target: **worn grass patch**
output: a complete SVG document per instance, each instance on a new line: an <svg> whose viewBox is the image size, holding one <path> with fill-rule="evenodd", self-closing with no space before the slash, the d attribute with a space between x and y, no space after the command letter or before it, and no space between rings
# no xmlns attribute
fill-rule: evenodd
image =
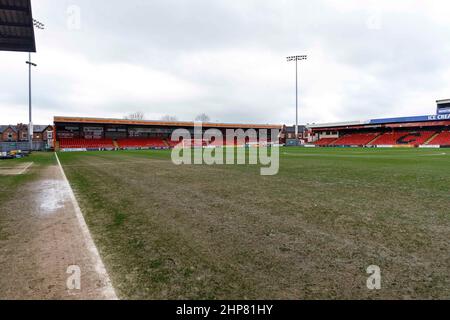
<svg viewBox="0 0 450 320"><path fill-rule="evenodd" d="M0 160L0 168L9 168L22 167L26 164L32 162L33 164L24 174L20 175L0 175L0 201L5 201L11 197L14 193L17 187L35 178L42 168L42 167L56 163L54 153L42 153L38 152L33 154L26 158L16 159Z"/></svg>
<svg viewBox="0 0 450 320"><path fill-rule="evenodd" d="M38 177L43 167L53 164L56 164L54 153L44 153L36 152L26 158L16 159L0 160L0 168L6 168L23 167L24 164L32 162L34 163L27 171L20 175L0 175L0 240L6 240L12 231L3 227L6 222L4 220L5 218L2 214L5 205L12 205L7 201L14 197L19 187L24 185L26 183L32 181Z"/></svg>

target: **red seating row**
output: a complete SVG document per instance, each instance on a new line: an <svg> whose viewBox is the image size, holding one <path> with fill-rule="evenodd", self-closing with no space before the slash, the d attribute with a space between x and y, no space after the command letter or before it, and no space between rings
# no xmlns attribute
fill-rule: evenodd
<svg viewBox="0 0 450 320"><path fill-rule="evenodd" d="M168 142L171 147L174 147L180 144L185 147L200 147L198 146L204 147L211 146L215 147L228 146L234 146L238 145L238 142L236 138L234 142L233 141L229 142L225 137L222 141L222 139L210 141L208 139L200 140L194 140L196 139L189 140L185 140L183 144L183 142L174 142L169 140ZM250 139L246 138L245 143L248 143ZM240 143L240 144L244 144L244 143Z"/></svg>
<svg viewBox="0 0 450 320"><path fill-rule="evenodd" d="M330 144L334 145L343 146L349 145L347 146L356 145L366 145L373 141L380 133L357 133L355 134L349 134L345 135Z"/></svg>
<svg viewBox="0 0 450 320"><path fill-rule="evenodd" d="M415 145L415 146L427 144L450 145L450 132L446 131L441 133L433 139L433 136L437 133L434 131L396 131L392 132L382 133L377 132L371 133L355 133L347 134L339 138L323 138L313 143L318 146L326 146L367 145Z"/></svg>
<svg viewBox="0 0 450 320"><path fill-rule="evenodd" d="M167 145L162 138L129 138L127 139L118 139L117 142L120 148L136 148L141 147L146 148L144 147L151 148L162 148L167 147Z"/></svg>
<svg viewBox="0 0 450 320"><path fill-rule="evenodd" d="M337 138L323 138L319 140L314 143L315 145L320 146L326 146L332 144L335 140L336 142Z"/></svg>
<svg viewBox="0 0 450 320"><path fill-rule="evenodd" d="M449 146L450 144L450 131L444 131L440 133L428 143L431 145L440 145Z"/></svg>
<svg viewBox="0 0 450 320"><path fill-rule="evenodd" d="M416 131L414 132L389 132L384 134L373 142L372 145L422 145L426 143L435 133L435 131Z"/></svg>
<svg viewBox="0 0 450 320"><path fill-rule="evenodd" d="M65 149L91 149L114 148L116 147L112 139L72 139L64 138L60 140L60 148ZM147 147L162 148L167 147L167 145L162 138L131 138L127 139L117 139L117 145L122 148L133 147Z"/></svg>
<svg viewBox="0 0 450 320"><path fill-rule="evenodd" d="M207 143L207 145L212 146L218 147L223 146L232 146L243 145L250 142L250 140L247 136L244 140L237 141L239 140L236 138L230 138L230 142L225 136L223 139L224 140L215 140Z"/></svg>
<svg viewBox="0 0 450 320"><path fill-rule="evenodd" d="M170 139L168 139L167 142L169 146L169 147L173 148L177 146L179 143L180 145L180 142L174 141L173 141Z"/></svg>
<svg viewBox="0 0 450 320"><path fill-rule="evenodd" d="M112 139L78 139L76 138L72 139L66 138L62 138L64 139L60 139L60 148L65 149L95 149L110 148L114 148L114 144Z"/></svg>

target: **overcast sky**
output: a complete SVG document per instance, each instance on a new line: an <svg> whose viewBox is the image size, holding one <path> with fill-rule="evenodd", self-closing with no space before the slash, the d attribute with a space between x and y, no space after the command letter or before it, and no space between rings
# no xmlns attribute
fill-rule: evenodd
<svg viewBox="0 0 450 320"><path fill-rule="evenodd" d="M34 123L44 124L51 123L54 115L92 116L121 118L128 113L142 110L148 119L157 120L166 115L176 116L180 120L191 120L201 113L207 113L213 121L293 124L295 120L295 64L286 62L286 55L307 54L309 59L300 64L300 122L305 123L356 120L394 116L435 114L435 100L450 98L450 1L378 0L321 0L315 1L283 0L120 0L33 0L34 17L47 25L44 31L36 30L37 52L32 59L39 65L33 72ZM28 121L27 69L25 62L28 54L0 52L0 124L14 124Z"/></svg>

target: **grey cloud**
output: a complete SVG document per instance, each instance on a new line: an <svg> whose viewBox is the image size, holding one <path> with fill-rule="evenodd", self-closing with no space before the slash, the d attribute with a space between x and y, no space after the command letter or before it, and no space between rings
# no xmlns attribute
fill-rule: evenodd
<svg viewBox="0 0 450 320"><path fill-rule="evenodd" d="M312 61L318 49L325 54L328 61L344 70L356 71L357 77L342 79L332 72L317 69L310 80L302 73L302 99L320 101L321 97L312 95L311 85L321 87L320 77L336 78L336 92L342 98L333 107L309 105L302 100L302 119L305 123L326 121L328 116L339 121L398 114L411 92L421 92L429 97L430 103L437 97L431 95L445 87L445 74L450 69L448 40L450 36L449 25L437 24L433 16L423 13L420 7L405 14L400 10L380 10L380 28L370 29L367 23L373 11L369 1L355 3L355 10L339 10L327 1L242 1L172 0L158 1L136 0L125 1L109 0L41 0L34 3L35 16L46 24L47 30L37 33L38 50L52 48L62 51L60 59L70 64L74 56L80 56L93 64L126 63L167 73L204 89L204 95L179 101L162 101L158 103L147 103L145 99L134 97L120 97L119 101L99 103L92 106L74 106L68 98L73 92L73 78L62 70L56 74L36 78L35 100L37 105L49 112L68 114L91 108L100 114L117 114L126 107L126 112L142 110L150 114L174 114L180 119L191 119L201 112L207 113L213 120L235 122L273 122L292 123L294 114L293 77L281 67L285 56L300 53L309 53ZM205 54L225 53L224 60L230 50L237 50L243 54L266 53L279 60L272 62L273 85L269 71L260 73L267 81L255 84L257 78L231 76L219 68L220 61L201 61L192 69L183 57ZM19 75L8 82L2 81L2 87L8 86L8 94L0 96L0 111L4 112L10 104L26 106L23 77ZM81 10L81 30L69 30L66 25L68 17L67 8L76 4ZM241 63L227 59L223 64L232 68L239 68ZM432 104L423 107L423 113L430 113ZM364 75L370 77L373 81L366 81ZM321 93L325 98L328 92Z"/></svg>

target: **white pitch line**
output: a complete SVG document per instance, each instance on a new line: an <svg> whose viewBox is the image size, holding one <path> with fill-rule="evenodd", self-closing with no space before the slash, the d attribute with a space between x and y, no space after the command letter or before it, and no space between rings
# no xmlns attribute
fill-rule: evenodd
<svg viewBox="0 0 450 320"><path fill-rule="evenodd" d="M120 166L132 164L149 164L157 162L166 162L168 161L164 160L151 159L150 158L146 161L126 161L106 162L98 162L84 165L82 164L69 165L65 165L66 168L71 167L83 167L104 166Z"/></svg>
<svg viewBox="0 0 450 320"><path fill-rule="evenodd" d="M303 157L326 157L333 158L331 157L344 158L374 158L372 159L379 158L393 158L397 159L399 157L403 158L409 156L409 154L377 154L373 153L371 154L367 153L363 154L338 154L334 153L334 154L319 153L315 154L297 153L290 153L284 152L283 154L285 155ZM437 154L413 154L413 156L441 156L448 155L445 153L441 153Z"/></svg>
<svg viewBox="0 0 450 320"><path fill-rule="evenodd" d="M2 175L6 175L10 176L12 175L16 176L17 175L21 175L25 173L29 168L31 166L35 163L31 162L25 165L25 167L18 166L14 167L0 167L0 172ZM15 172L9 172L7 173L1 171L6 171L8 171L6 170L13 171ZM17 170L20 170L18 173ZM15 170L17 171L14 171Z"/></svg>
<svg viewBox="0 0 450 320"><path fill-rule="evenodd" d="M22 175L29 167L33 165L33 162L30 163L21 170L18 174L18 175Z"/></svg>
<svg viewBox="0 0 450 320"><path fill-rule="evenodd" d="M448 154L446 153L443 152L443 153L426 154L418 155L421 156L443 156Z"/></svg>
<svg viewBox="0 0 450 320"><path fill-rule="evenodd" d="M105 284L105 286L103 289L103 294L106 299L111 300L118 300L117 296L103 262L96 247L82 213L73 191L67 178L58 156L55 151L55 155L62 174L64 179L67 184L69 192L69 195L72 201L75 210L76 216L78 221L84 237L85 243L93 258L95 263L95 269Z"/></svg>

